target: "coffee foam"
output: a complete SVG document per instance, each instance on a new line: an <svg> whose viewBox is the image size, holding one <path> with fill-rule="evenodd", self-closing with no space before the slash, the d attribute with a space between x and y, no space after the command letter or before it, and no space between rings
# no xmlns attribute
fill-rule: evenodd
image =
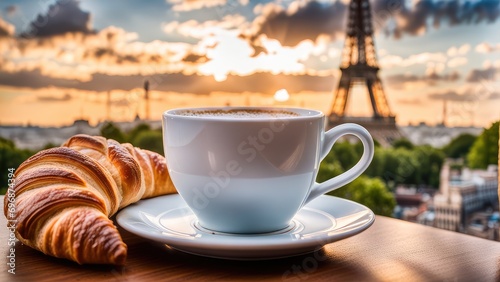
<svg viewBox="0 0 500 282"><path fill-rule="evenodd" d="M283 110L276 110L253 109L235 109L225 110L220 109L216 110L185 110L177 113L177 115L183 116L202 117L218 117L241 118L277 118L296 117L301 115L294 112Z"/></svg>

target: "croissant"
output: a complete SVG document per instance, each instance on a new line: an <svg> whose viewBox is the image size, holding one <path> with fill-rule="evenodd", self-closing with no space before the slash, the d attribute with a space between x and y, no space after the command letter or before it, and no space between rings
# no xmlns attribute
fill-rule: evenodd
<svg viewBox="0 0 500 282"><path fill-rule="evenodd" d="M16 207L16 236L22 243L51 256L72 260L80 264L107 264L124 265L127 254L127 247L121 238L117 229L109 218L120 209L141 199L177 192L170 179L164 157L156 153L134 147L130 144L121 144L111 139L85 135L74 135L60 147L41 151L23 162L16 171L16 183L14 187ZM4 197L4 215L8 216L8 198Z"/></svg>

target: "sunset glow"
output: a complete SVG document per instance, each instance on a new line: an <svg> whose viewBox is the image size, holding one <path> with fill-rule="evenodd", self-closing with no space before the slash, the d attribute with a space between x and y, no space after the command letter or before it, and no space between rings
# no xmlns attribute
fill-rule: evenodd
<svg viewBox="0 0 500 282"><path fill-rule="evenodd" d="M289 100L290 96L286 89L281 89L277 91L274 96L274 99L279 102L284 102Z"/></svg>
<svg viewBox="0 0 500 282"><path fill-rule="evenodd" d="M243 0L191 1L163 0L139 4L133 1L124 1L119 5L105 1L48 1L34 5L32 1L6 0L0 6L0 124L70 125L74 119L84 118L97 122L106 119L106 94L111 93L111 120L128 120L144 115L146 101L142 85L146 79L151 82L151 116L157 119L166 108L193 106L240 105L271 105L275 102L315 108L329 114L334 92L340 77L339 69L345 37L347 0L312 1L251 1ZM450 125L468 125L485 126L499 118L500 96L500 42L496 35L500 27L500 0L479 0L471 2L469 7L461 0L429 0L426 5L420 0L396 8L386 6L388 1L372 0L372 6L375 22L375 43L382 82L391 108L400 124L424 122L435 124L441 122L442 102L447 101ZM363 116L372 115L365 96L355 91L347 112ZM46 20L42 24L36 21L39 15Z"/></svg>

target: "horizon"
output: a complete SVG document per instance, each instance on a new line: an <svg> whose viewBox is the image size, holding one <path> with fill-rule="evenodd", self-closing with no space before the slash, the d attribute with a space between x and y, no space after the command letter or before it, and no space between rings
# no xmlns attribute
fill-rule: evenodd
<svg viewBox="0 0 500 282"><path fill-rule="evenodd" d="M65 126L84 118L92 124L108 119L112 121L132 121L137 115L142 118L159 119L165 110L181 107L224 106L278 106L312 108L329 115L340 76L339 64L345 37L347 0L316 1L264 0L257 1L239 0L197 1L159 0L142 3L135 1L116 1L69 0L36 2L7 0L0 3L0 125ZM495 35L500 28L500 0L391 0L372 0L371 5L373 18L375 45L382 83L392 111L399 126L424 122L431 126L445 122L450 127L487 127L500 118L500 80L500 41ZM365 90L354 87L346 111L353 116L371 116L368 96ZM150 81L149 108L145 105L144 80Z"/></svg>
<svg viewBox="0 0 500 282"><path fill-rule="evenodd" d="M42 125L29 123L25 124L15 123L7 124L9 123L0 123L0 128L15 127L22 127L55 128L62 128L75 126L79 122L88 123L89 126L95 128L107 123L119 124L148 123L154 123L161 122L161 118L155 119L144 119L137 115L134 119L128 120L110 120L104 119L96 122L92 122L88 119L84 118L78 118L71 121L70 123L54 125ZM401 127L417 127L424 126L437 128L460 129L460 128L465 129L469 128L478 129L486 129L490 127L497 121L493 121L485 126L465 125L454 125L452 126L438 122L439 123L431 124L424 121L418 122L409 122L408 124L404 124L396 123L396 126ZM359 117L362 119L363 117Z"/></svg>

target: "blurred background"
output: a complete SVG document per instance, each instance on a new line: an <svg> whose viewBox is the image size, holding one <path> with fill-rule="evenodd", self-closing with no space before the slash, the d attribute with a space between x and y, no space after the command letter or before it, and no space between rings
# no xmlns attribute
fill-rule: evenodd
<svg viewBox="0 0 500 282"><path fill-rule="evenodd" d="M23 1L1 0L0 5L0 188L7 189L7 168L15 168L28 157L42 149L60 145L67 138L78 133L101 135L162 153L160 121L162 112L170 108L201 106L278 106L314 108L332 117L345 61L360 56L348 42L349 34L363 35L374 61L371 71L360 75L377 75L383 87L376 101L389 106L390 130L374 118L373 105L367 87L359 83L350 85L350 94L343 98L345 106L341 118L354 117L363 122L376 121L370 132L376 137L378 146L373 163L364 175L334 194L364 203L377 213L499 241L498 191L498 126L500 102L500 0L272 0L268 1L226 0L188 1L170 0L137 1L58 0ZM350 140L342 140L332 151L322 164L318 177L320 181L349 169L358 159L362 151L360 145ZM353 17L354 9L369 28L357 26Z"/></svg>

